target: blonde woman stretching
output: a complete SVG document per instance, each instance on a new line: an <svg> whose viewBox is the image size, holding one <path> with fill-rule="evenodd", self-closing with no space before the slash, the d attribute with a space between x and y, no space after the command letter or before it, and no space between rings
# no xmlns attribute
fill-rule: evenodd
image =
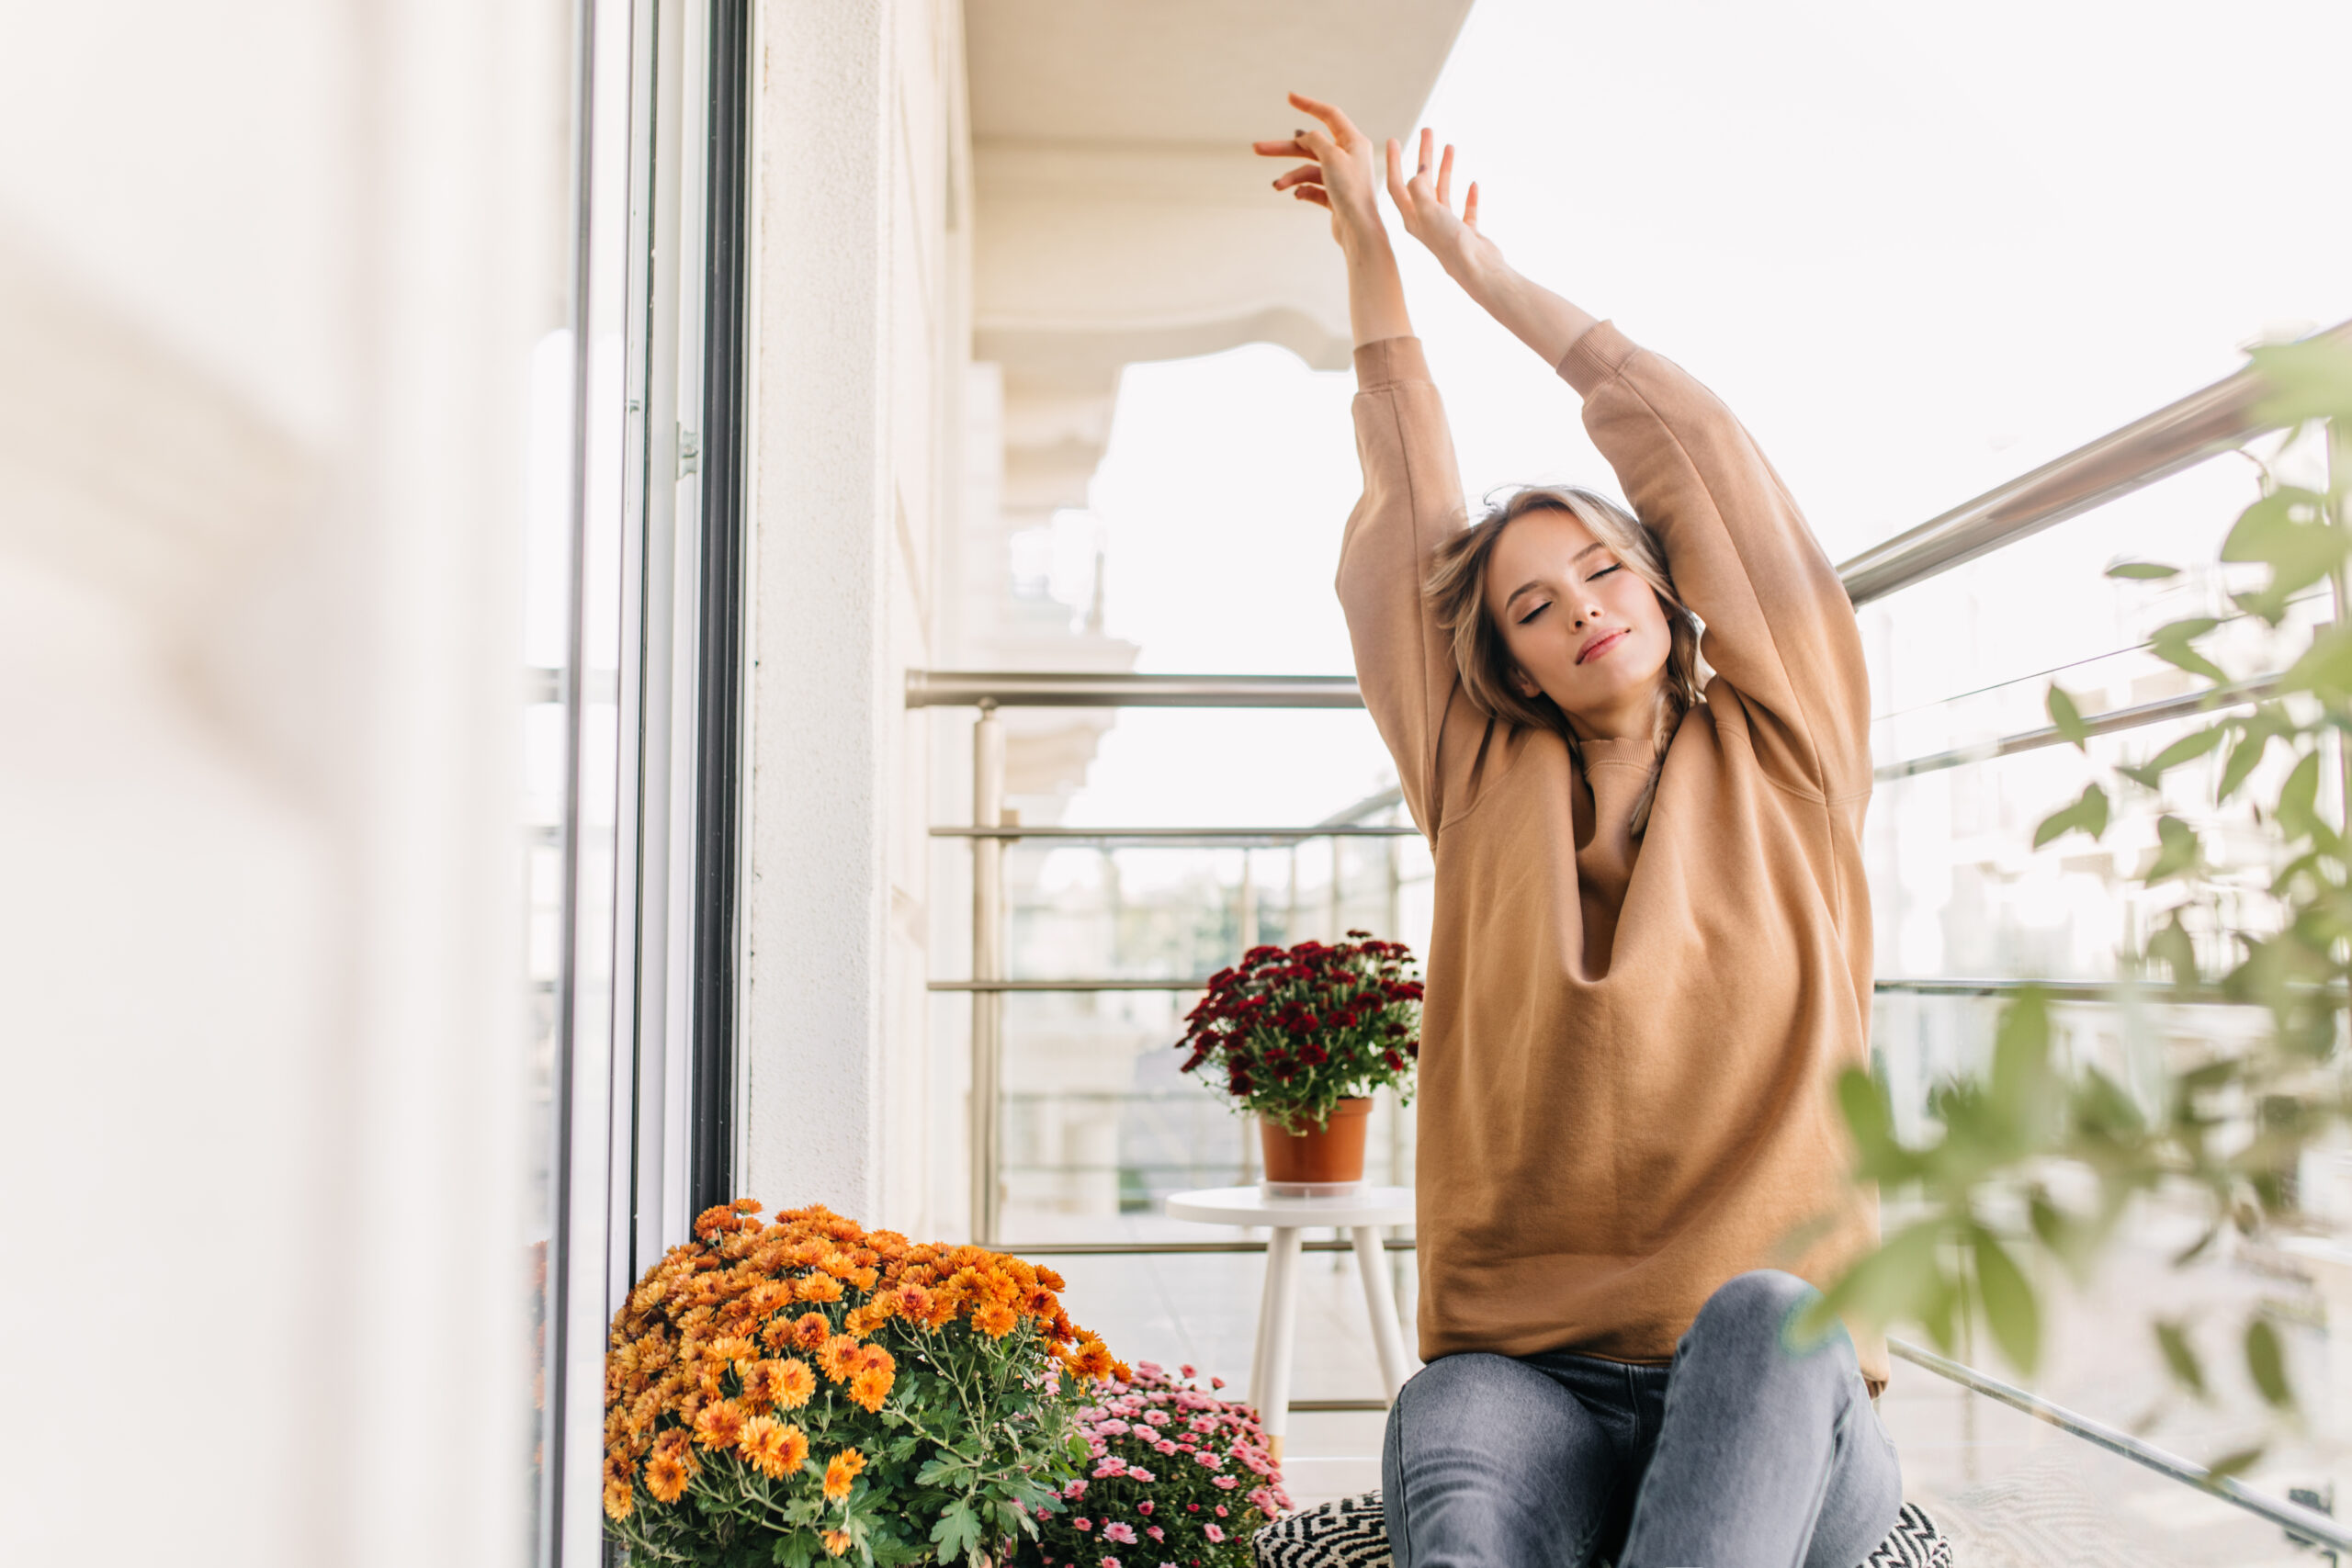
<svg viewBox="0 0 2352 1568"><path fill-rule="evenodd" d="M1887 1375L1883 1345L1795 1338L1790 1319L1875 1233L1875 1209L1847 1188L1848 1152L1828 1089L1838 1067L1866 1059L1871 931L1859 838L1870 782L1867 683L1856 622L1840 583L1771 468L1731 412L1686 373L1513 270L1477 228L1477 186L1451 209L1452 148L1433 172L1429 131L1410 176L1389 141L1385 186L1406 226L1466 292L1582 394L1584 423L1634 510L1577 489L1525 490L1467 524L1445 418L1413 332L1376 197L1373 146L1338 107L1293 97L1321 126L1256 148L1309 161L1272 183L1327 209L1347 265L1359 389L1353 409L1365 491L1346 528L1338 579L1363 690L1436 862L1419 1076L1420 1371L1391 1410L1383 1462L1386 1519L1398 1568L1556 1565L1852 1568L1884 1536L1900 1511L1899 1467L1870 1400ZM1814 1238L1788 1273L1768 1267L1797 1235Z"/></svg>

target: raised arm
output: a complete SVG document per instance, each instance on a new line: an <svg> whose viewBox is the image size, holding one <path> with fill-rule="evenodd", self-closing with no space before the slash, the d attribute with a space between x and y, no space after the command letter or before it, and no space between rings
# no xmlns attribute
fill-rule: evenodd
<svg viewBox="0 0 2352 1568"><path fill-rule="evenodd" d="M1449 432L1408 314L1396 259L1378 211L1372 143L1338 107L1294 94L1290 103L1322 126L1255 145L1260 155L1311 159L1273 180L1274 187L1326 208L1346 265L1359 389L1353 413L1364 488L1343 536L1338 582L1365 703L1392 753L1413 819L1433 837L1444 807L1438 797L1436 758L1444 718L1457 684L1450 650L1429 615L1420 592L1431 550L1462 523L1462 496Z"/></svg>
<svg viewBox="0 0 2352 1568"><path fill-rule="evenodd" d="M1679 597L1706 625L1702 652L1729 688L1761 714L1750 735L1791 782L1836 798L1866 793L1870 784L1867 681L1858 626L1842 585L1784 486L1747 432L1715 395L1669 360L1638 348L1611 326L1518 272L1477 227L1478 186L1470 185L1458 216L1449 201L1455 151L1447 146L1431 175L1432 134L1422 132L1417 172L1405 178L1396 142L1389 143L1388 186L1408 229L1474 299L1550 364L1585 397L1584 423L1639 517L1660 536Z"/></svg>

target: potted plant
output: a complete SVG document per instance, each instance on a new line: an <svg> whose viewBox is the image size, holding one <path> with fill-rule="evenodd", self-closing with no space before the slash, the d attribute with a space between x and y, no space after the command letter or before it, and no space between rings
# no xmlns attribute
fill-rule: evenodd
<svg viewBox="0 0 2352 1568"><path fill-rule="evenodd" d="M1078 1421L1093 1385L1129 1375L1097 1338L1072 1325L1057 1301L1063 1281L1053 1270L975 1247L912 1244L891 1231L868 1232L821 1207L790 1211L760 1224L755 1201L740 1200L700 1215L694 1241L673 1249L640 1282L614 1321L606 1366L605 1509L608 1534L639 1562L811 1566L839 1557L863 1565L1003 1561L1013 1540L1034 1537L1089 1455Z"/></svg>
<svg viewBox="0 0 2352 1568"><path fill-rule="evenodd" d="M1222 1069L1224 1089L1238 1108L1260 1116L1268 1190L1302 1196L1362 1181L1365 1121L1374 1090L1392 1086L1409 1100L1422 989L1409 948L1352 930L1340 945L1309 941L1286 949L1262 945L1249 950L1238 965L1213 976L1204 997L1188 1016L1183 1072Z"/></svg>
<svg viewBox="0 0 2352 1568"><path fill-rule="evenodd" d="M1036 1538L1020 1542L1012 1562L1015 1568L1146 1568L1166 1563L1186 1568L1257 1568L1251 1539L1258 1529L1290 1510L1290 1501L1255 1413L1245 1404L1216 1397L1221 1379L1202 1389L1189 1365L1174 1379L1154 1363L1140 1362L1132 1375L1103 1384L1079 1417L1090 1458L1084 1473L1064 1483L1059 1512L1041 1512Z"/></svg>

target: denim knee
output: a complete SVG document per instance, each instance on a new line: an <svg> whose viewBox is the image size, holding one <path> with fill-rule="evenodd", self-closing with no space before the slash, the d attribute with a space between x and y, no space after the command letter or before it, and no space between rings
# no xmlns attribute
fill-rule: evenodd
<svg viewBox="0 0 2352 1568"><path fill-rule="evenodd" d="M1697 1340L1710 1346L1735 1345L1753 1354L1777 1348L1812 1359L1806 1353L1838 1344L1850 1344L1843 1326L1833 1320L1822 1335L1800 1337L1793 1331L1795 1315L1818 1300L1820 1292L1805 1280L1780 1269L1759 1269L1739 1274L1717 1289L1702 1306L1684 1337L1685 1347Z"/></svg>

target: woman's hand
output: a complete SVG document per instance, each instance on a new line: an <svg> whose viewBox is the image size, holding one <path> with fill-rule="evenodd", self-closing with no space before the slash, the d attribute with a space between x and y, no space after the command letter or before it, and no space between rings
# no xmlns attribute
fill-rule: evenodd
<svg viewBox="0 0 2352 1568"><path fill-rule="evenodd" d="M1333 238L1345 248L1355 249L1369 241L1385 241L1385 231L1376 207L1372 142L1341 109L1294 92L1287 96L1292 107L1322 122L1322 129L1299 130L1291 139L1256 141L1252 149L1261 156L1306 158L1312 161L1280 175L1272 184L1276 191L1288 190L1294 197L1321 205L1330 212Z"/></svg>
<svg viewBox="0 0 2352 1568"><path fill-rule="evenodd" d="M1477 227L1479 190L1475 181L1468 186L1459 216L1451 206L1451 187L1455 154L1454 146L1447 143L1432 177L1433 132L1426 128L1419 133L1417 169L1408 180L1403 173L1400 143L1392 138L1385 144L1386 186L1409 234L1421 243L1457 282L1470 288L1475 279L1502 264L1500 251Z"/></svg>
<svg viewBox="0 0 2352 1568"><path fill-rule="evenodd" d="M1345 257L1351 331L1357 346L1413 333L1397 264L1377 209L1372 142L1340 108L1292 92L1290 105L1322 122L1322 130L1303 130L1288 140L1256 141L1253 151L1264 156L1309 158L1313 161L1289 170L1272 182L1275 189L1326 208L1330 212L1332 233Z"/></svg>
<svg viewBox="0 0 2352 1568"><path fill-rule="evenodd" d="M1424 129L1419 139L1418 167L1410 179L1405 178L1399 143L1392 139L1385 145L1387 187L1409 233L1433 254L1449 276L1496 320L1556 367L1574 342L1595 324L1595 319L1577 306L1518 273L1503 257L1497 244L1478 230L1478 186L1470 184L1458 216L1450 203L1455 149L1447 144L1432 175L1433 132Z"/></svg>

